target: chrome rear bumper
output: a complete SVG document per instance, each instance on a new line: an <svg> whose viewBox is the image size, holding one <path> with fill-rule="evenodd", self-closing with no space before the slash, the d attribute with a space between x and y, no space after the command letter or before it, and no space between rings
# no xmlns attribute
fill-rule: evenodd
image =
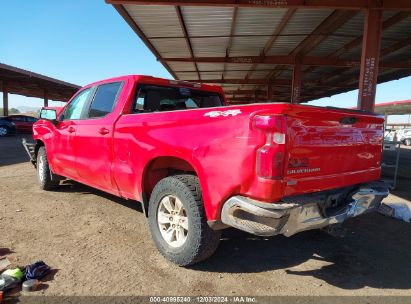
<svg viewBox="0 0 411 304"><path fill-rule="evenodd" d="M321 228L333 224L342 223L347 219L364 213L373 211L377 209L381 202L389 193L388 188L384 182L374 182L373 183L365 184L350 192L343 203L335 210L329 214L325 214L323 204L318 195L310 195L286 198L283 202L269 204L257 201L241 196L233 196L224 203L222 211L221 220L225 224L250 233L261 236L271 236L279 234L290 236L302 231Z"/></svg>

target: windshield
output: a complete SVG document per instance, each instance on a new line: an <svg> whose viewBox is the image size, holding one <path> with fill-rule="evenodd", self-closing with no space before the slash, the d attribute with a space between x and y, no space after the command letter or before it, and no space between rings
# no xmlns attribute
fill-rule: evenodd
<svg viewBox="0 0 411 304"><path fill-rule="evenodd" d="M134 112L144 112L167 111L202 108L209 108L223 106L222 98L220 94L214 92L202 91L184 87L170 87L151 85L140 85L137 91L138 91L134 105Z"/></svg>

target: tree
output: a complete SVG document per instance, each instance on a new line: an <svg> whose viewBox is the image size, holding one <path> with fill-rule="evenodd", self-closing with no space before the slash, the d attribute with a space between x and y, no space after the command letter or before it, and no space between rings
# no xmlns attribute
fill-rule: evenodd
<svg viewBox="0 0 411 304"><path fill-rule="evenodd" d="M9 108L9 115L14 114L18 114L22 113L17 109L15 108L11 108L10 110ZM4 116L4 113L3 108L0 108L0 115L3 116Z"/></svg>
<svg viewBox="0 0 411 304"><path fill-rule="evenodd" d="M9 111L9 114L18 114L21 112L19 110L15 108L11 108Z"/></svg>

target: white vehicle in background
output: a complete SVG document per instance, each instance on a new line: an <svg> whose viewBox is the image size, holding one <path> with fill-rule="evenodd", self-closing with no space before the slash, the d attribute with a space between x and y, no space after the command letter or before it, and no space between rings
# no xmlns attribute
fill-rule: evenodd
<svg viewBox="0 0 411 304"><path fill-rule="evenodd" d="M394 141L394 139L396 135L396 131L394 130L386 129L384 135L384 141L386 141L390 142Z"/></svg>
<svg viewBox="0 0 411 304"><path fill-rule="evenodd" d="M398 130L396 133L397 140L403 142L405 145L410 146L411 146L411 128L406 128L404 129Z"/></svg>

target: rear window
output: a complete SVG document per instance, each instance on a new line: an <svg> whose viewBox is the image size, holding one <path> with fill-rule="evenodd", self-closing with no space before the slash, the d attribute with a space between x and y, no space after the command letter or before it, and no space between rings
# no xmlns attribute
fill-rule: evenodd
<svg viewBox="0 0 411 304"><path fill-rule="evenodd" d="M218 107L223 105L222 97L219 93L198 90L189 88L170 87L150 85L142 85L138 87L134 108L134 112L146 112L169 111L182 110L186 109L207 108Z"/></svg>

